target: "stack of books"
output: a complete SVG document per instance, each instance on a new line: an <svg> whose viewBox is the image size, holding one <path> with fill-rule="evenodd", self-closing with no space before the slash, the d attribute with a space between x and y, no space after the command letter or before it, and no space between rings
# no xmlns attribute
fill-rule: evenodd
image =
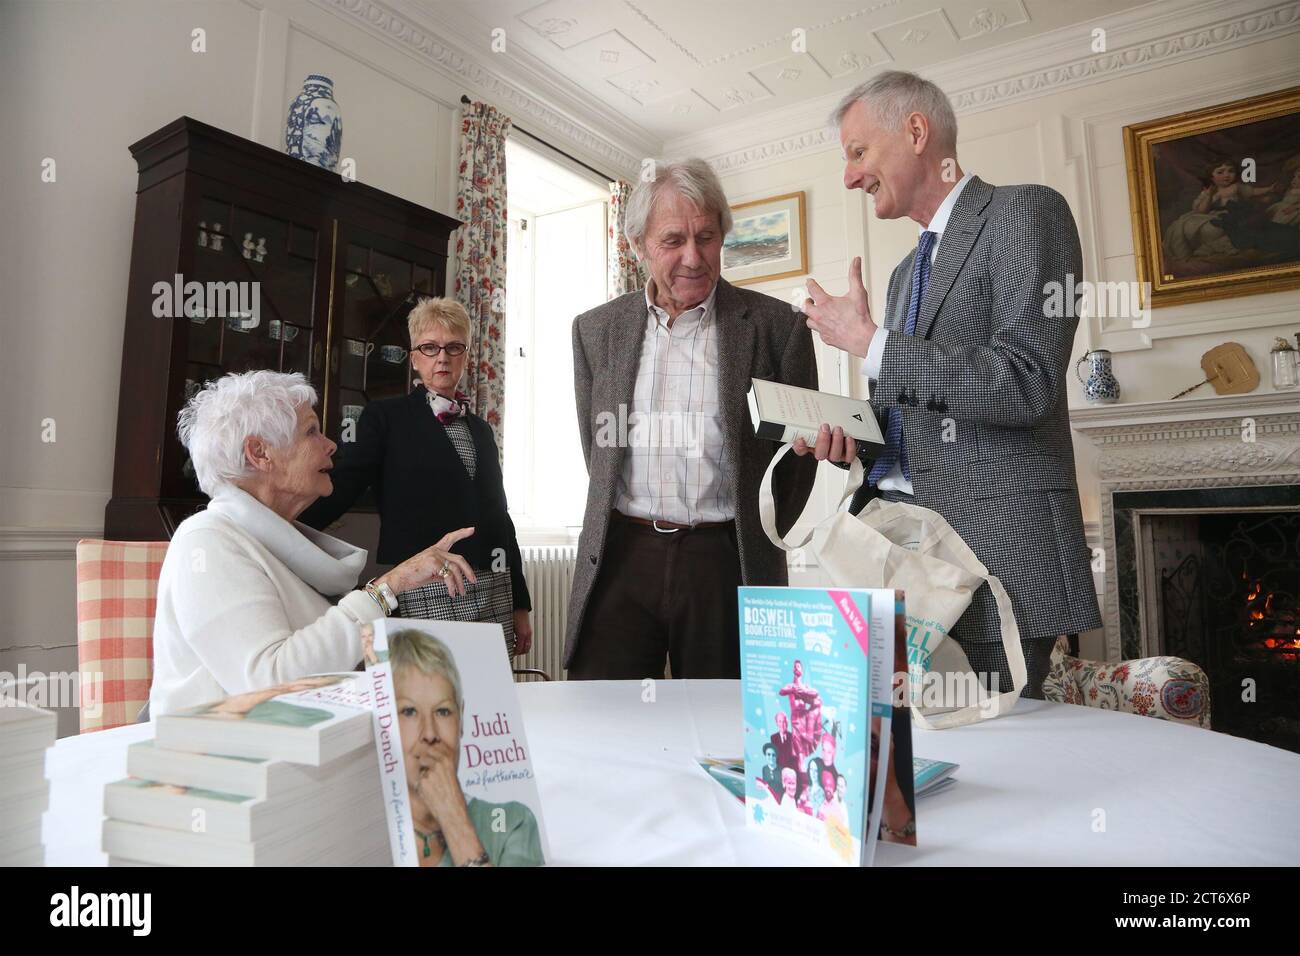
<svg viewBox="0 0 1300 956"><path fill-rule="evenodd" d="M103 846L111 865L241 866L386 865L391 861L366 684L357 673L316 676L155 719L156 738L132 745L128 751L127 778L105 786Z"/></svg>
<svg viewBox="0 0 1300 956"><path fill-rule="evenodd" d="M45 862L40 821L49 801L49 786L45 774L45 752L57 740L56 716L51 712L0 694L0 866L40 866Z"/></svg>

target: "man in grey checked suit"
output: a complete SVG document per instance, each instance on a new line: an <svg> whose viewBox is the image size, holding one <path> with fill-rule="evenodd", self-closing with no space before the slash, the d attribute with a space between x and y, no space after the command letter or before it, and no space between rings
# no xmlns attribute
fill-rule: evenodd
<svg viewBox="0 0 1300 956"><path fill-rule="evenodd" d="M658 163L653 180L640 182L628 201L625 233L651 275L646 289L627 294L575 318L573 325L575 384L581 442L589 473L588 496L570 603L564 660L570 679L636 679L664 677L666 661L674 677L739 678L738 585L786 585L786 555L769 542L760 523L757 490L777 445L755 437L745 400L752 376L816 389L817 375L811 335L799 313L782 300L735 287L720 278L721 244L732 223L727 198L707 162ZM788 456L773 476L779 528L787 531L801 513L813 483L816 461Z"/></svg>
<svg viewBox="0 0 1300 956"><path fill-rule="evenodd" d="M1023 696L1039 698L1055 638L1100 626L1082 522L1064 384L1078 318L1071 302L1054 311L1048 299L1083 281L1080 244L1069 206L1056 191L1041 185L994 187L962 171L956 160L956 121L946 96L935 85L909 73L888 71L857 87L835 111L846 162L844 185L869 193L879 218L910 217L922 227L918 245L894 270L889 281L883 331L873 322L857 258L850 268L848 295L830 296L809 280L808 322L828 343L863 357L873 406L881 415L887 443L853 505L855 512L874 496L917 504L942 514L1010 593L1030 676ZM994 600L985 584L952 631L977 672L997 674L1000 689L1011 687ZM814 448L795 448L843 464L857 453L853 440L823 429Z"/></svg>

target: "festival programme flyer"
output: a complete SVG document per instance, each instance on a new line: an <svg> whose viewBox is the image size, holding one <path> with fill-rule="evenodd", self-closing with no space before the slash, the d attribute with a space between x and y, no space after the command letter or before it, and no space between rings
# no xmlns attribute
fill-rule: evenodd
<svg viewBox="0 0 1300 956"><path fill-rule="evenodd" d="M746 782L746 811L749 826L786 836L825 850L830 858L844 865L869 865L876 840L863 840L872 830L868 817L871 679L871 592L859 589L741 587L739 591Z"/></svg>

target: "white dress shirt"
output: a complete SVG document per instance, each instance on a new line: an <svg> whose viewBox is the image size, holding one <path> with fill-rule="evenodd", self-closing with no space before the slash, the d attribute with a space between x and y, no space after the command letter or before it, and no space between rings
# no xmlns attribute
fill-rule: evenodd
<svg viewBox="0 0 1300 956"><path fill-rule="evenodd" d="M918 234L928 231L937 234L930 255L931 265L935 261L947 223L958 198L973 174L967 172L946 196L936 211L928 226L919 227ZM862 366L862 373L873 385L879 377L885 344L890 331L882 327L873 336ZM880 490L895 490L909 495L913 494L913 484L902 475L901 458L877 484ZM905 292L910 298L911 290L910 284Z"/></svg>
<svg viewBox="0 0 1300 956"><path fill-rule="evenodd" d="M637 370L632 406L628 413L627 449L615 498L615 509L626 515L690 525L733 520L736 514L729 479L731 465L724 450L722 414L718 396L718 348L715 304L716 284L701 304L680 314L669 325L669 314L653 303L653 279L646 287L647 320Z"/></svg>

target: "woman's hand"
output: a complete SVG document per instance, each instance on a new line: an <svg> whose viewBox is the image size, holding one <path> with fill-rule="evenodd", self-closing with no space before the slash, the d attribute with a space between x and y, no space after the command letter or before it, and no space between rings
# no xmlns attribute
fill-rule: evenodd
<svg viewBox="0 0 1300 956"><path fill-rule="evenodd" d="M445 741L440 740L426 747L418 759L418 772L417 789L430 813L443 825L465 811L466 804L457 774L456 753Z"/></svg>
<svg viewBox="0 0 1300 956"><path fill-rule="evenodd" d="M525 609L516 609L513 613L514 632L516 637L515 656L526 655L532 647L533 631L530 619L530 612Z"/></svg>
<svg viewBox="0 0 1300 956"><path fill-rule="evenodd" d="M468 583L477 583L477 578L466 559L450 551L454 544L472 535L475 529L471 527L451 532L441 538L438 543L422 551L403 562L378 579L376 583L386 583L398 594L437 580L444 580L449 594L454 597L466 593Z"/></svg>
<svg viewBox="0 0 1300 956"><path fill-rule="evenodd" d="M439 740L427 747L418 760L418 773L417 790L427 809L437 820L453 864L458 866L482 856L484 849L470 820L464 795L457 774L457 755L454 749L444 741Z"/></svg>

